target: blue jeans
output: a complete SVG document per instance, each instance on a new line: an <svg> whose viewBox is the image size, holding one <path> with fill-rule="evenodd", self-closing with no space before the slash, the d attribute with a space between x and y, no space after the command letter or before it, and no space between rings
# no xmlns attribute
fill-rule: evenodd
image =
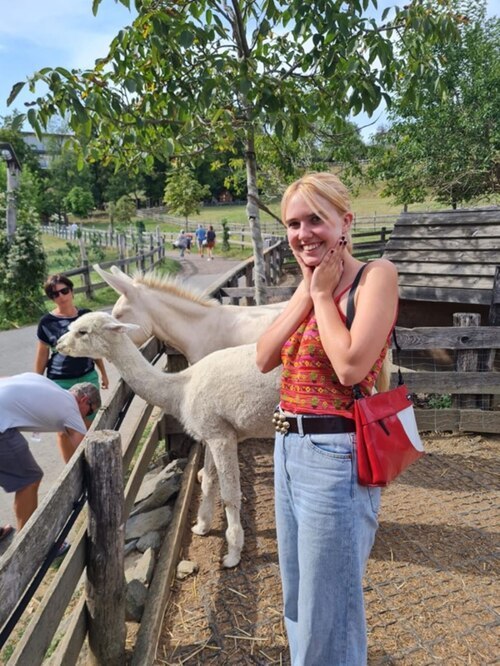
<svg viewBox="0 0 500 666"><path fill-rule="evenodd" d="M367 662L367 643L362 581L365 568L378 526L377 517L380 501L380 488L361 487L357 482L354 442L355 434L306 435L277 433L275 443L275 506L280 570L283 588L285 621L293 666L361 666Z"/></svg>

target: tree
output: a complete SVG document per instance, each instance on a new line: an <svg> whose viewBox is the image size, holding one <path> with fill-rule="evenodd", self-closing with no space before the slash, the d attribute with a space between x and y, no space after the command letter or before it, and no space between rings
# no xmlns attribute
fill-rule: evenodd
<svg viewBox="0 0 500 666"><path fill-rule="evenodd" d="M396 97L391 116L394 123L381 142L377 139L372 172L386 182L383 193L404 204L420 201L429 193L438 200L455 207L476 197L498 193L500 185L500 130L498 122L500 115L500 20L497 16L486 20L486 5L484 0L460 3L464 12L460 41L440 47L440 54L444 63L441 77L447 92L444 100L431 90L422 91L422 103L418 108L406 98L404 85Z"/></svg>
<svg viewBox="0 0 500 666"><path fill-rule="evenodd" d="M204 0L161 2L157 0L136 0L137 17L115 37L106 56L97 60L94 68L83 72L56 67L42 69L28 80L33 90L38 82L46 83L49 91L38 98L26 115L37 132L57 113L65 114L72 129L84 129L89 142L84 148L90 159L117 160L120 164L153 166L154 158L174 157L193 162L206 150L232 150L241 145L247 176L247 212L254 247L257 303L265 301L263 247L260 228L255 135L264 128L280 139L289 128L295 140L310 133L312 124L320 120L330 127L340 127L351 112L373 112L383 98L390 104L389 92L401 76L408 80L407 94L410 99L421 86L435 85L438 65L432 46L455 35L455 16L449 6L454 0L421 0L394 11L386 9L378 22L369 11L377 0L354 0L347 5L343 0ZM8 102L12 101L25 83L15 83ZM93 12L97 12L102 0L93 0ZM119 0L128 7L131 0Z"/></svg>
<svg viewBox="0 0 500 666"><path fill-rule="evenodd" d="M185 218L186 231L189 225L188 216L194 213L198 213L203 199L210 195L210 190L208 186L201 185L194 176L191 170L184 167L175 170L168 176L164 194L164 201L174 213L181 215Z"/></svg>
<svg viewBox="0 0 500 666"><path fill-rule="evenodd" d="M46 277L47 266L38 221L24 220L19 223L12 240L8 241L6 233L1 229L0 234L0 318L11 323L22 324L27 322L40 315L44 308L44 301L41 286Z"/></svg>
<svg viewBox="0 0 500 666"><path fill-rule="evenodd" d="M79 186L74 186L65 197L64 203L68 210L74 215L78 217L87 217L94 207L94 200L92 194L89 190Z"/></svg>
<svg viewBox="0 0 500 666"><path fill-rule="evenodd" d="M135 203L131 197L127 195L124 195L117 201L113 208L113 220L120 224L126 224L131 222L134 215L135 215L136 209Z"/></svg>

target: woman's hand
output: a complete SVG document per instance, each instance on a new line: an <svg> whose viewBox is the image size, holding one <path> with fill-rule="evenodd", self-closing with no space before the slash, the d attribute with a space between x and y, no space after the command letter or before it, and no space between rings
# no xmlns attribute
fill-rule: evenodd
<svg viewBox="0 0 500 666"><path fill-rule="evenodd" d="M317 266L312 274L310 285L310 291L311 295L326 293L330 295L334 292L342 277L344 266L343 256L344 258L345 241L342 236L337 242L335 246L327 251L320 264Z"/></svg>
<svg viewBox="0 0 500 666"><path fill-rule="evenodd" d="M102 373L101 376L101 388L104 389L108 389L109 385L109 381L108 377L106 373Z"/></svg>

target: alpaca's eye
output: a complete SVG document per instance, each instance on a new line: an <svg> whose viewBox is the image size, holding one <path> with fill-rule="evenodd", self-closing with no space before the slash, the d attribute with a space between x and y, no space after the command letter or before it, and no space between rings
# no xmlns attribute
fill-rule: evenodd
<svg viewBox="0 0 500 666"><path fill-rule="evenodd" d="M77 334L79 335L77 336L83 336L87 335L87 331L85 330L79 330Z"/></svg>

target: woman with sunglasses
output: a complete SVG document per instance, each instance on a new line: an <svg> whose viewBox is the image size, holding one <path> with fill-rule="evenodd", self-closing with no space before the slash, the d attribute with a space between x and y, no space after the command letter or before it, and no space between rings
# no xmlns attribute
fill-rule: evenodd
<svg viewBox="0 0 500 666"><path fill-rule="evenodd" d="M69 389L75 384L82 382L90 382L99 388L99 378L95 368L93 358L74 358L59 353L55 349L57 342L62 335L66 333L70 324L82 315L90 311L89 309L76 307L73 298L73 282L63 274L50 275L44 285L44 290L48 298L54 302L55 306L54 310L44 315L39 322L37 333L38 340L34 371L42 375L46 373L47 377L65 389ZM98 358L95 363L100 372L101 378L101 387L107 390L109 382L103 360ZM70 448L64 438L58 435L59 446L65 459L66 455L70 455ZM88 417L85 420L88 427L92 419Z"/></svg>

